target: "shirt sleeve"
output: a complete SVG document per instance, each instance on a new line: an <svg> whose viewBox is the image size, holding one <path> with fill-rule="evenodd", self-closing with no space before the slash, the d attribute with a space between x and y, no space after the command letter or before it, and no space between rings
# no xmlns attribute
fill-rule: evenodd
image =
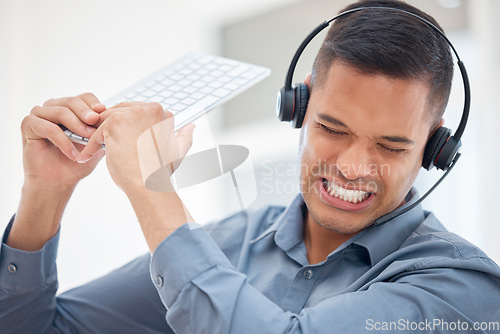
<svg viewBox="0 0 500 334"><path fill-rule="evenodd" d="M47 242L42 249L34 252L24 251L12 248L5 244L7 238L14 219L13 216L3 236L0 252L0 333L24 333L47 332L55 313L55 295L57 288L57 277L55 260L57 252L59 233Z"/></svg>
<svg viewBox="0 0 500 334"><path fill-rule="evenodd" d="M56 257L59 237L59 233L46 243L38 252L28 252L15 249L5 245L10 226L6 230L0 250L0 334L38 333L118 333L122 334L153 333L164 334L173 333L165 319L166 311L151 280L149 272L150 254L140 257L100 278L56 296L57 284Z"/></svg>
<svg viewBox="0 0 500 334"><path fill-rule="evenodd" d="M499 280L475 270L482 266L463 268L453 262L429 263L427 267L412 273L400 273L389 280L376 282L356 291L326 297L323 301L296 314L284 310L248 283L246 276L234 268L203 228L190 230L188 225L184 225L163 241L154 252L151 263L151 275L162 301L168 309L167 320L176 333L312 333L416 333L453 332L453 328L476 333L500 333L499 329L488 331L479 328L485 322L500 321L500 308L484 305L500 305ZM480 308L475 314L482 314L482 319L471 319L454 306L458 300L467 300L475 294L482 296L474 307ZM484 299L485 291L490 291Z"/></svg>

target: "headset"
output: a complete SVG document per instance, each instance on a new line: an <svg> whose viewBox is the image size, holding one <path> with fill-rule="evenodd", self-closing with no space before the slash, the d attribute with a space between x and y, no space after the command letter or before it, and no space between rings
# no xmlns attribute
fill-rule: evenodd
<svg viewBox="0 0 500 334"><path fill-rule="evenodd" d="M381 224L412 209L422 201L439 185L452 169L460 157L461 138L467 123L470 107L470 84L465 66L452 43L442 31L432 23L418 15L408 11L396 8L375 6L366 6L344 11L331 19L322 23L309 33L300 45L293 57L286 76L284 85L277 94L276 114L280 121L288 121L295 128L301 128L307 108L309 97L307 84L301 83L292 86L292 80L294 71L301 54L314 37L337 19L359 11L372 10L382 10L409 15L424 23L441 36L447 43L455 55L462 76L464 88L464 104L462 116L458 127L453 136L451 129L444 127L439 127L427 142L422 161L422 165L426 170L430 170L434 167L445 171L444 175L435 183L433 187L418 200L402 210L397 210L383 216L376 220L374 224Z"/></svg>

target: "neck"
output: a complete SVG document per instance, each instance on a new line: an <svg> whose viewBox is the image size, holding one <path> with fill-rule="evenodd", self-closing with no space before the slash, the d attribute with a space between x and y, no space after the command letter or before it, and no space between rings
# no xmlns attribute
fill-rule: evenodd
<svg viewBox="0 0 500 334"><path fill-rule="evenodd" d="M327 256L340 246L343 243L356 234L357 233L345 234L329 230L316 223L309 213L308 213L305 220L304 235L304 240L307 252L307 257L310 264L315 264L326 260Z"/></svg>

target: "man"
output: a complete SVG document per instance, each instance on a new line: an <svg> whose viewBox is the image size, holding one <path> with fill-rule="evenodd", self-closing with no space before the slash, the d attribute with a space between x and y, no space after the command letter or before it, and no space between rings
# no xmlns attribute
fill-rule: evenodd
<svg viewBox="0 0 500 334"><path fill-rule="evenodd" d="M412 186L421 165L426 141L441 123L451 84L452 65L448 47L433 31L406 15L389 15L386 11L365 10L336 21L314 63L313 74L305 79L311 94L300 136L299 152L301 193L287 208L273 207L237 214L206 228L189 229L189 218L175 192L155 193L145 188L138 160L137 141L142 132L172 116L155 104L127 103L107 109L91 94L49 101L37 108L22 123L25 181L19 209L6 230L0 256L0 331L4 333L274 333L500 332L500 268L478 248L444 229L434 216L419 206L381 225L373 222L384 214L412 204L419 198ZM79 180L89 174L104 154L100 147L106 143L106 161L111 177L130 199L152 255L146 255L101 278L56 297L57 281L55 263L60 218L66 203ZM186 127L174 137L171 124L162 129L175 158L186 154L194 127ZM385 6L409 10L434 22L429 16L404 3L388 0L359 2L347 7ZM80 153L55 124L62 124L79 134L91 136L89 143Z"/></svg>

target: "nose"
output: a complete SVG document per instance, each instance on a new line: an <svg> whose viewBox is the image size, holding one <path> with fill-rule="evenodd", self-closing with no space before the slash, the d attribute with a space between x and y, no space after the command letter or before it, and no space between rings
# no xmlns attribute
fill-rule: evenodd
<svg viewBox="0 0 500 334"><path fill-rule="evenodd" d="M352 142L342 150L337 157L336 162L338 170L341 172L345 179L352 180L366 177L373 174L374 170L374 165L371 161L369 150L365 144Z"/></svg>

